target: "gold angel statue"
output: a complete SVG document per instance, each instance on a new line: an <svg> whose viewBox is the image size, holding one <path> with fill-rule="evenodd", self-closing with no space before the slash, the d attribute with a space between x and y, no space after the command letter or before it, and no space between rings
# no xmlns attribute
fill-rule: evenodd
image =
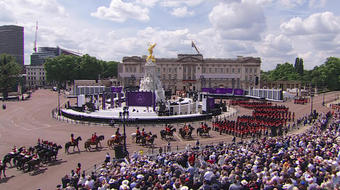
<svg viewBox="0 0 340 190"><path fill-rule="evenodd" d="M156 62L155 57L153 55L153 50L156 45L156 43L152 44L151 43L148 49L149 54L146 60L147 63L151 58L151 60L152 62Z"/></svg>

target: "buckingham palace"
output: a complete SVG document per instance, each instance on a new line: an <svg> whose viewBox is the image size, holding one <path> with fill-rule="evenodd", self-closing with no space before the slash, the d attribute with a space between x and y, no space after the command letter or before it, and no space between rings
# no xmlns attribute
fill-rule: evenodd
<svg viewBox="0 0 340 190"><path fill-rule="evenodd" d="M259 88L261 59L257 57L247 57L239 56L236 58L225 59L227 58L203 58L203 54L178 54L177 58L156 58L156 70L165 90L174 93L177 91L199 91L203 88L236 88L247 89L251 87ZM144 66L146 62L146 56L133 56L129 57L124 57L118 68L119 80L126 89L131 88L138 88L140 81L144 74Z"/></svg>

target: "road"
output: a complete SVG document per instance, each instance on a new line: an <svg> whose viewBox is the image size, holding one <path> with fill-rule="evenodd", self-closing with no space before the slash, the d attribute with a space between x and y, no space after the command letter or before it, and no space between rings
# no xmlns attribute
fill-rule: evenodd
<svg viewBox="0 0 340 190"><path fill-rule="evenodd" d="M52 165L44 166L36 173L24 173L14 168L8 168L6 172L8 178L0 180L0 189L50 189L54 189L57 184L61 184L61 179L65 174L69 174L71 170L76 168L78 162L82 164L82 169L92 168L94 164L99 163L103 161L107 152L114 157L114 151L109 149L106 144L107 138L111 136L116 130L109 126L75 124L71 124L64 121L59 121L51 117L51 110L56 107L58 99L57 93L50 90L45 90L41 89L34 92L30 100L17 102L6 102L7 110L0 109L0 154L1 158L10 151L14 145L18 146L34 146L37 142L38 138L54 142L63 146L70 138L72 132L76 137L81 136L83 140L80 144L81 152L67 155L62 148L58 155L58 161ZM102 149L98 151L88 152L84 151L83 142L92 136L90 135L95 132L99 135L105 135ZM159 131L165 127L162 125L142 125L139 127L144 128L146 132L152 131L152 133L159 135L155 142L157 148L166 146L167 142L160 139ZM295 112L296 118L310 113L310 104L302 105L296 105L291 102L281 103L289 106L290 110ZM231 141L232 137L228 135L220 135L216 132L211 132L211 138L198 138L202 144L216 143L223 141ZM127 143L129 152L141 150L148 151L147 149L133 143L130 134L136 131L135 125L127 127ZM175 140L171 142L172 146L172 150L178 147L182 149L188 144L194 145L198 137L194 133L194 139L190 141L185 141L175 134ZM327 111L329 108L322 106L322 96L318 96L313 99L315 109L319 111ZM333 101L339 92L335 93L333 92L325 95L325 101ZM250 114L250 111L236 106L240 114ZM66 98L61 95L61 102L65 102ZM199 121L192 124L197 128ZM121 133L124 131L120 129Z"/></svg>

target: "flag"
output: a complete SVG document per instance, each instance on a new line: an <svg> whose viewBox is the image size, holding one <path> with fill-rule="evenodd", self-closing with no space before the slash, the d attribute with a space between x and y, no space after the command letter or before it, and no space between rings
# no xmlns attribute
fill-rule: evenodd
<svg viewBox="0 0 340 190"><path fill-rule="evenodd" d="M192 47L196 49L194 50L196 50L199 55L200 53L198 49L192 40Z"/></svg>

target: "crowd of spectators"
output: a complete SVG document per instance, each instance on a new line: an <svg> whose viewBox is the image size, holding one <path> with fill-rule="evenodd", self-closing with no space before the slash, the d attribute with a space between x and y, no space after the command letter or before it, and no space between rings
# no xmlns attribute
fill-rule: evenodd
<svg viewBox="0 0 340 190"><path fill-rule="evenodd" d="M202 147L198 150L191 150L175 153L164 153L153 156L141 155L135 152L127 159L118 161L112 159L107 155L102 166L88 175L84 173L80 176L75 172L67 177L74 180L64 185L64 189L96 189L100 190L117 189L121 190L130 189L136 190L143 189L164 190L168 189L173 190L199 189L204 190L226 189L233 190L254 190L259 189L270 190L275 189L302 190L325 189L340 189L340 112L332 113L319 113L315 122L305 133L278 137L265 137L261 139L253 139L248 142L243 142Z"/></svg>

